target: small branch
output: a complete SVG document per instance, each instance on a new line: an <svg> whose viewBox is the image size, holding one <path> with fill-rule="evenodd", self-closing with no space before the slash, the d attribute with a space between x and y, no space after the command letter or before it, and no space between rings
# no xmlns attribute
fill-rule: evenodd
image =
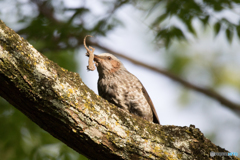
<svg viewBox="0 0 240 160"><path fill-rule="evenodd" d="M214 99L222 104L226 107L230 109L239 116L240 116L240 104L235 103L229 100L218 93L210 89L205 88L197 86L191 83L186 81L179 77L173 74L168 71L154 67L129 57L122 54L114 51L99 44L100 43L92 42L91 40L90 44L106 51L107 52L123 58L135 64L146 68L164 75L169 78L183 85L184 86L194 90L203 94Z"/></svg>
<svg viewBox="0 0 240 160"><path fill-rule="evenodd" d="M169 78L183 85L184 86L194 90L203 94L214 99L222 104L226 107L230 109L236 113L240 116L240 104L235 103L229 100L218 93L210 89L200 87L195 85L180 78L175 75L174 75L168 71L151 66L136 60L117 52L113 51L110 49L101 45L100 44L95 42L89 41L90 44L106 51L107 52L111 53L128 60L135 64L146 68L164 75ZM51 11L46 11L51 9L45 7L43 10L43 6L46 4L42 4L36 3L39 1L33 0L32 1L32 2L37 4L39 8L39 12L43 14L43 15L57 23L61 24L61 22L57 20L56 20ZM78 44L81 45L81 43Z"/></svg>
<svg viewBox="0 0 240 160"><path fill-rule="evenodd" d="M54 63L38 52L35 48L9 28L0 20L0 95L34 122L42 128L66 144L73 149L91 159L100 160L104 159L109 160L122 160L145 159L153 160L158 159L214 159L210 156L210 152L224 152L228 153L228 151L214 144L204 136L199 129L192 125L190 127L166 126L161 126L147 121L142 118L123 111L117 107L109 103L96 94L83 83L79 75L76 73L68 71ZM229 159L239 159L234 156L230 156Z"/></svg>

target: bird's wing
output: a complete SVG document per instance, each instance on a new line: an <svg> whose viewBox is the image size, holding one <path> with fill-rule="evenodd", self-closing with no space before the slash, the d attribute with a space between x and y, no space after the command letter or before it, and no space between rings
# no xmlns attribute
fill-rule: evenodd
<svg viewBox="0 0 240 160"><path fill-rule="evenodd" d="M103 90L104 91L102 87L101 86L100 84L99 86L100 81L99 83L99 78L98 80L98 86L97 84L98 90L98 94L101 96L103 96L104 94Z"/></svg>
<svg viewBox="0 0 240 160"><path fill-rule="evenodd" d="M142 84L141 82L140 82L142 86L142 91L144 95L144 96L146 99L152 110L153 114L153 122L156 123L160 124L160 122L156 111L152 101L145 88Z"/></svg>

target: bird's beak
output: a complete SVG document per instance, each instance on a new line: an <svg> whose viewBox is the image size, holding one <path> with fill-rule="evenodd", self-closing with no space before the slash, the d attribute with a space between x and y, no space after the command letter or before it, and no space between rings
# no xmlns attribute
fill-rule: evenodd
<svg viewBox="0 0 240 160"><path fill-rule="evenodd" d="M99 62L102 58L99 56L94 54L94 60L95 62Z"/></svg>

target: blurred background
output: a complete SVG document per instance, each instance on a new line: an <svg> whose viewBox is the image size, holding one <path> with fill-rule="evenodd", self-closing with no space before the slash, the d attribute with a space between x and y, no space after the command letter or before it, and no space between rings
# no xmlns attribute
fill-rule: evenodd
<svg viewBox="0 0 240 160"><path fill-rule="evenodd" d="M89 38L87 43L95 47L95 54L106 52L116 53L127 69L139 78L147 90L155 106L162 125L188 126L192 123L198 128L214 143L231 152L240 152L240 47L239 43L240 31L240 0L177 0L173 1L165 0L153 0L149 1L139 0L36 0L0 0L0 18L8 26L30 42L36 49L61 66L71 71L79 73L86 85L97 93L97 84L98 74L96 70L91 72L86 69L88 59L85 55L86 51L83 46L83 38L87 35L93 35L95 38ZM0 103L0 160L82 160L86 159L40 128L19 111L1 98ZM137 65L132 62L142 62ZM230 103L220 103L225 100Z"/></svg>

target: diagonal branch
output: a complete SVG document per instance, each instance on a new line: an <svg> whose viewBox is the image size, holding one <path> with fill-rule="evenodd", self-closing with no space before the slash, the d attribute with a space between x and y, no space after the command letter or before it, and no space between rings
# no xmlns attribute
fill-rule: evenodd
<svg viewBox="0 0 240 160"><path fill-rule="evenodd" d="M0 95L4 98L42 128L78 152L91 159L121 160L126 159L163 159L211 159L210 152L228 152L227 150L215 145L203 135L199 129L192 125L189 127L165 126L160 126L147 121L137 116L127 113L106 101L89 89L82 81L78 74L66 70L48 59L40 53L31 45L8 27L0 20ZM233 156L228 159L239 159Z"/></svg>
<svg viewBox="0 0 240 160"><path fill-rule="evenodd" d="M124 55L120 53L114 51L108 48L103 46L98 43L90 41L89 44L90 44L106 51L115 55L123 58L135 64L146 68L164 75L169 78L175 81L188 88L192 89L205 95L214 99L222 104L226 107L230 109L234 112L238 114L240 117L240 104L235 103L229 100L223 96L216 92L210 89L205 88L197 86L189 82L188 82L173 74L168 71L155 67L149 65Z"/></svg>
<svg viewBox="0 0 240 160"><path fill-rule="evenodd" d="M239 116L240 116L240 104L233 102L216 92L211 89L200 87L193 84L173 74L168 71L158 68L151 66L131 58L120 53L114 51L96 42L88 41L86 42L90 44L90 45L95 46L106 51L107 52L111 53L128 60L135 64L146 68L166 76L167 77L177 82L186 87L201 93L207 96L212 98L220 103L224 106L230 109ZM30 0L33 2L37 4L39 8L39 12L50 19L57 23L61 24L62 22L59 21L55 19L55 18L53 15L52 9L44 7L46 2L42 3L43 2L39 3L39 2L35 0ZM82 45L82 39L79 39L78 44L78 45ZM121 5L125 3L125 1L119 4L121 4Z"/></svg>

